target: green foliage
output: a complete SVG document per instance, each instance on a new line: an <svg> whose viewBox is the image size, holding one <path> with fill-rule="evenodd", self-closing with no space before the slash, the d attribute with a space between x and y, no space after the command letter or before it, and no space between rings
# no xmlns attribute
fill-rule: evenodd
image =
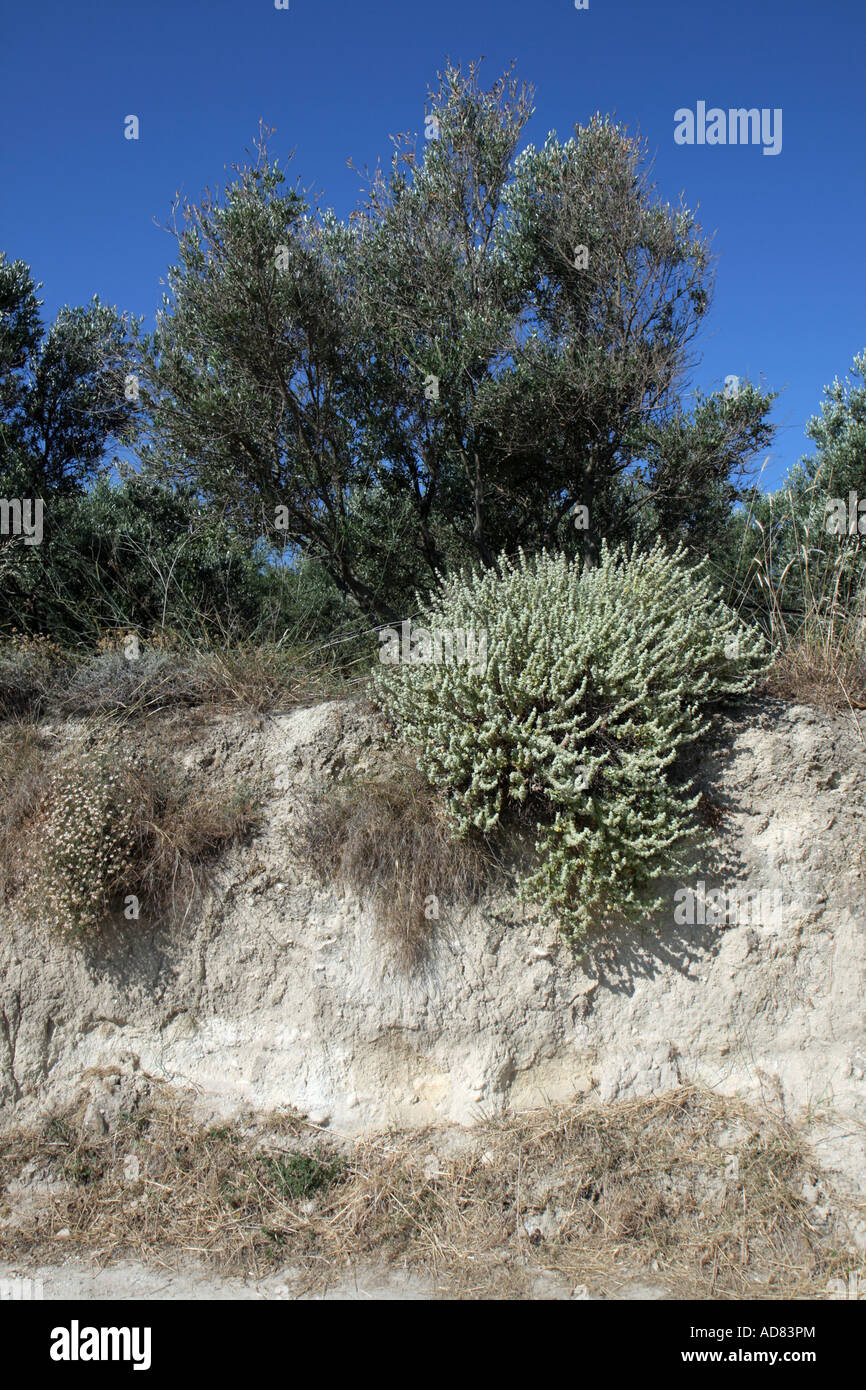
<svg viewBox="0 0 866 1390"><path fill-rule="evenodd" d="M189 489L168 489L133 474L115 486L103 475L89 491L51 498L44 511L42 546L28 546L18 538L0 552L5 587L0 600L0 624L25 630L48 632L68 642L92 640L105 628L134 627L143 632L175 623L200 635L241 626L247 632L259 621L265 595L264 564L213 510L206 509Z"/></svg>
<svg viewBox="0 0 866 1390"><path fill-rule="evenodd" d="M601 545L666 537L702 552L716 545L756 452L769 441L771 396L750 389L734 402L702 397L689 415L677 399L691 344L709 308L712 284L709 247L691 210L662 201L650 179L646 145L609 117L595 116L563 141L552 131L539 149L523 141L534 97L510 70L484 88L477 70L447 66L428 95L428 140L398 137L391 168L376 173L347 221L312 203L259 140L256 160L238 169L226 190L174 208L177 251L154 335L141 337L140 323L99 302L63 310L45 331L30 269L0 254L0 496L45 500L43 542L0 537L0 629L47 633L65 643L91 642L103 629L173 627L204 637L314 638L401 615L440 575L505 552L552 550L596 560ZM109 483L103 473L111 442L139 445L145 476ZM586 510L587 526L572 524L576 506Z"/></svg>
<svg viewBox="0 0 866 1390"><path fill-rule="evenodd" d="M44 537L40 546L29 546L16 537L0 550L0 571L4 580L0 600L0 627L48 633L67 643L92 642L106 629L134 629L143 633L172 626L192 640L259 633L267 637L297 625L305 637L315 628L314 613L330 631L339 603L333 593L329 613L321 584L313 602L308 573L296 574L269 562L263 548L255 549L215 510L204 505L189 487L169 488L132 473L116 485L102 475L88 491L50 500L44 512Z"/></svg>
<svg viewBox="0 0 866 1390"><path fill-rule="evenodd" d="M861 613L866 582L866 508L858 509L866 499L866 350L854 359L849 379L826 386L820 412L810 419L805 433L816 445L814 453L803 457L779 490L754 494L748 506L728 522L730 569L744 604L753 611L775 643L805 642L808 646L838 653L840 670L863 641L856 615ZM849 496L854 493L853 511Z"/></svg>
<svg viewBox="0 0 866 1390"><path fill-rule="evenodd" d="M806 479L819 483L827 495L846 497L850 489L855 490L861 500L866 496L866 349L853 359L850 378L841 383L838 378L825 388L820 414L813 416L806 427L806 435L817 445L815 454L802 460Z"/></svg>
<svg viewBox="0 0 866 1390"><path fill-rule="evenodd" d="M685 413L680 407L666 417L641 424L639 449L644 461L636 472L634 522L625 507L625 526L613 519L605 531L609 541L638 529L641 538L662 534L672 546L681 540L693 551L718 554L720 542L727 536L733 506L749 499L750 494L748 461L771 444L774 431L766 419L777 396L744 382L736 394L727 398L720 392L705 396L698 394L693 410Z"/></svg>
<svg viewBox="0 0 866 1390"><path fill-rule="evenodd" d="M139 411L136 401L127 397L127 378L135 375L135 342L139 324L94 298L88 307L63 308L45 333L40 320L36 286L26 265L0 254L0 490L4 496L40 496L49 491L55 494L78 490L96 473L109 440L131 441Z"/></svg>
<svg viewBox="0 0 866 1390"><path fill-rule="evenodd" d="M4 252L0 252L0 411L4 424L4 444L8 447L5 427L22 409L27 390L27 365L38 349L41 327L36 289L29 269L23 261L10 261Z"/></svg>
<svg viewBox="0 0 866 1390"><path fill-rule="evenodd" d="M445 580L422 610L420 622L430 632L475 634L477 652L486 633L486 662L422 661L380 666L373 680L380 700L404 739L417 747L421 772L447 792L450 816L457 834L494 831L512 805L525 805L537 823L538 866L527 886L573 940L604 914L637 917L661 905L650 893L655 880L672 870L692 836L695 799L671 773L679 754L703 732L707 705L746 692L765 665L763 637L749 629L714 594L704 566L687 568L683 549L669 555L659 543L647 554L603 547L598 567L583 567L561 555L500 561L500 570Z"/></svg>
<svg viewBox="0 0 866 1390"><path fill-rule="evenodd" d="M602 540L634 540L641 532L640 515L658 501L658 516L676 511L675 472L686 456L690 499L724 498L766 433L767 398L754 397L746 411L704 409L687 438L668 427L676 415L676 386L710 299L709 251L691 212L661 202L647 176L646 148L617 124L598 115L563 143L552 132L541 149L520 149L532 96L509 72L484 91L474 65L466 72L449 65L428 101L437 136L422 144L400 137L390 171L375 176L356 215L346 222L306 204L261 143L256 164L242 169L223 196L184 205L167 298L147 350L147 393L155 425L146 465L162 476L190 481L252 535L268 536L276 506L285 508L289 541L370 617L394 617L441 572L469 561L490 565L496 552L560 547L594 557ZM589 529L578 534L569 515L576 503L589 508ZM588 264L575 264L578 245L587 248Z"/></svg>
<svg viewBox="0 0 866 1390"><path fill-rule="evenodd" d="M282 1195L292 1200L308 1199L318 1193L326 1190L341 1177L345 1170L345 1162L338 1156L329 1158L321 1154L309 1155L301 1153L293 1153L284 1156L274 1157L269 1156L265 1161L267 1176L279 1189Z"/></svg>

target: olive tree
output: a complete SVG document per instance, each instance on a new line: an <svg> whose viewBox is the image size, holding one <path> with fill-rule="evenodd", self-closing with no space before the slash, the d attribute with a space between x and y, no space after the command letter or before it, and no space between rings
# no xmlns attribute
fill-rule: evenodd
<svg viewBox="0 0 866 1390"><path fill-rule="evenodd" d="M146 354L154 433L145 455L150 468L188 480L258 532L280 525L289 544L312 559L368 616L391 617L443 571L468 560L490 567L498 554L556 544L594 559L603 537L627 540L670 490L665 462L691 346L711 300L709 250L691 211L660 201L648 177L645 145L609 119L596 116L564 143L551 133L541 149L522 144L533 98L511 71L483 90L475 64L466 72L449 65L428 97L424 139L398 136L390 168L373 172L356 212L345 222L315 206L268 154L265 139L225 192L179 208L177 259L168 274L169 291ZM692 502L717 493L719 482L754 446L749 430L727 432L720 455L707 447L688 478Z"/></svg>

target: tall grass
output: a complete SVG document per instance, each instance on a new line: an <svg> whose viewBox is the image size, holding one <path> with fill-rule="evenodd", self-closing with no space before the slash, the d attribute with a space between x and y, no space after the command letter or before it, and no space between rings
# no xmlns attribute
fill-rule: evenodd
<svg viewBox="0 0 866 1390"><path fill-rule="evenodd" d="M828 709L848 708L852 713L866 708L866 539L857 535L835 535L824 530L823 492L813 485L800 494L788 487L766 500L763 520L753 511L748 515L744 538L758 536L748 559L741 548L735 582L741 595L748 595L750 609L769 637L777 657L766 684L771 693Z"/></svg>

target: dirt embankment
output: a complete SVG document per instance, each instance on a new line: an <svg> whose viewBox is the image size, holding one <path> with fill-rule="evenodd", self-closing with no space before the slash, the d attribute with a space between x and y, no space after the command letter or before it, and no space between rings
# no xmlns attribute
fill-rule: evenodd
<svg viewBox="0 0 866 1390"><path fill-rule="evenodd" d="M262 832L220 859L201 903L175 926L124 922L92 944L68 943L5 912L0 927L0 1091L4 1126L20 1127L76 1104L95 1143L116 1125L115 1078L142 1078L185 1095L196 1114L234 1118L251 1110L306 1116L307 1123L335 1136L373 1135L390 1127L469 1126L518 1112L578 1101L628 1104L693 1085L768 1108L784 1121L806 1126L817 1165L846 1192L866 1191L866 915L862 858L866 820L866 750L850 720L825 718L806 708L765 704L720 727L699 768L718 828L703 873L670 888L670 908L646 932L613 930L579 962L527 906L501 886L474 907L450 911L447 884L429 885L443 906L427 959L410 974L391 956L369 907L317 879L296 851L306 799L338 778L376 770L383 758L381 729L361 707L341 701L268 717L216 717L193 728L179 755L200 777L265 780L267 801ZM854 1221L852 1239L866 1248L866 1225Z"/></svg>

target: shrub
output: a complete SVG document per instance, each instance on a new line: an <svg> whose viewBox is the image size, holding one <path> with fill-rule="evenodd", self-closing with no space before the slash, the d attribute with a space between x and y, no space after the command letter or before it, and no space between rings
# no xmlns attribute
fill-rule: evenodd
<svg viewBox="0 0 866 1390"><path fill-rule="evenodd" d="M96 735L71 752L51 780L31 842L29 908L54 928L75 936L95 932L128 897L144 899L149 915L179 905L188 906L199 885L201 866L231 842L251 830L259 821L257 789L243 787L224 797L212 786L206 792L180 780L172 764L121 744L116 730Z"/></svg>
<svg viewBox="0 0 866 1390"><path fill-rule="evenodd" d="M42 896L40 907L51 924L78 935L99 927L124 883L129 881L136 845L136 802L132 783L141 761L135 752L124 752L111 743L90 750L54 775L47 801L37 853L41 855L41 872L33 876Z"/></svg>
<svg viewBox="0 0 866 1390"><path fill-rule="evenodd" d="M320 1150L312 1155L297 1152L279 1156L267 1156L264 1163L266 1179L270 1179L282 1194L292 1200L308 1199L318 1193L325 1191L345 1174L345 1161L338 1155L330 1158Z"/></svg>
<svg viewBox="0 0 866 1390"><path fill-rule="evenodd" d="M0 717L40 710L59 677L65 673L71 659L65 655L57 644L46 636L13 632L0 639Z"/></svg>
<svg viewBox="0 0 866 1390"><path fill-rule="evenodd" d="M412 661L378 668L373 679L378 698L404 738L418 747L418 767L434 785L445 788L451 823L459 836L495 830L511 805L523 806L536 821L538 862L526 885L571 939L579 939L602 912L634 919L663 905L649 890L660 877L678 867L695 832L690 783L671 775L679 754L704 731L706 705L747 692L766 665L764 637L748 628L714 594L704 564L689 569L682 548L669 555L659 542L648 554L603 548L598 567L582 569L561 555L500 561L500 569L444 580L422 611L423 626L434 633L476 633L476 652L486 633L486 662Z"/></svg>

